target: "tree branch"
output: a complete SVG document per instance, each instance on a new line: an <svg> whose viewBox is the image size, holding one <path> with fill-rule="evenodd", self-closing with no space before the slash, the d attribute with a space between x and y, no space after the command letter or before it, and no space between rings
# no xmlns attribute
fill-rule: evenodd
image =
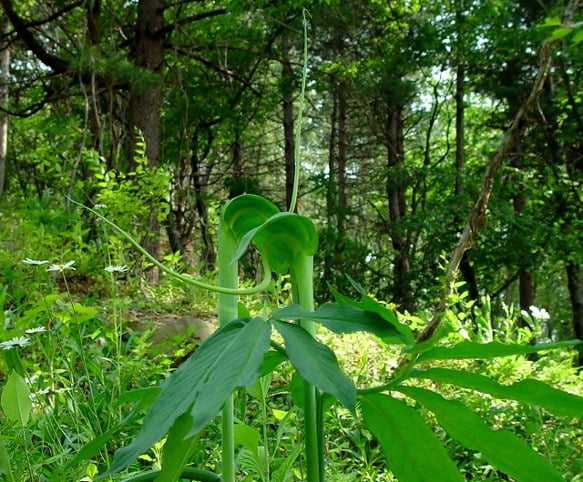
<svg viewBox="0 0 583 482"><path fill-rule="evenodd" d="M201 13L183 18L171 24L165 26L157 32L157 35L165 36L175 30L175 29L184 25L204 19L224 14L227 12L227 8L220 8L214 10Z"/></svg>
<svg viewBox="0 0 583 482"><path fill-rule="evenodd" d="M70 67L68 62L46 51L28 29L26 24L22 18L15 12L11 0L1 0L1 4L7 17L9 19L18 35L39 60L49 67L56 73L63 73L68 72Z"/></svg>
<svg viewBox="0 0 583 482"><path fill-rule="evenodd" d="M521 136L525 133L527 117L535 105L542 91L550 69L555 42L545 42L540 49L538 57L538 71L532 85L530 93L519 109L507 130L498 148L486 168L477 199L468 216L459 240L451 255L442 292L439 303L430 322L419 334L416 341L420 343L429 339L439 326L453 288L453 283L458 272L460 263L464 254L473 244L474 232L485 224L487 207L492 191L495 176L504 159L513 151L520 142ZM568 8L579 2L574 0Z"/></svg>

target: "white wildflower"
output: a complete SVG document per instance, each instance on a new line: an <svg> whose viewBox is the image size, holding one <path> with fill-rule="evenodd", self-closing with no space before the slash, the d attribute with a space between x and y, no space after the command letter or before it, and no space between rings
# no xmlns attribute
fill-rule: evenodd
<svg viewBox="0 0 583 482"><path fill-rule="evenodd" d="M49 263L49 261L45 260L37 260L31 259L27 257L28 258L23 259L22 262L22 263L30 265L43 265Z"/></svg>
<svg viewBox="0 0 583 482"><path fill-rule="evenodd" d="M539 308L535 306L531 306L529 309L531 313L533 318L535 318L539 320L548 320L550 319L550 315L547 311L547 310L543 308Z"/></svg>
<svg viewBox="0 0 583 482"><path fill-rule="evenodd" d="M98 203L93 206L94 210L105 209L107 208L107 205L102 203Z"/></svg>
<svg viewBox="0 0 583 482"><path fill-rule="evenodd" d="M27 346L30 342L29 338L25 336L18 336L20 337L15 337L9 340L0 343L0 348L4 350L8 350L17 346L23 347Z"/></svg>
<svg viewBox="0 0 583 482"><path fill-rule="evenodd" d="M26 330L25 332L26 334L30 334L41 333L46 331L46 328L43 326L38 326Z"/></svg>
<svg viewBox="0 0 583 482"><path fill-rule="evenodd" d="M77 269L72 266L76 262L74 261L68 261L64 263L58 263L49 265L49 267L45 270L50 271L57 271L62 273L66 270L70 269L71 270L75 270Z"/></svg>
<svg viewBox="0 0 583 482"><path fill-rule="evenodd" d="M105 266L104 270L109 273L120 273L127 272L129 268L125 265L111 265L106 267Z"/></svg>

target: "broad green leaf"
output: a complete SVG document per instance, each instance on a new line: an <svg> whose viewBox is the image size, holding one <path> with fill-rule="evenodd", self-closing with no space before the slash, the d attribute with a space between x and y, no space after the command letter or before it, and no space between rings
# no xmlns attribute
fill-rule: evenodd
<svg viewBox="0 0 583 482"><path fill-rule="evenodd" d="M573 30L571 27L562 27L554 30L547 40L549 41L553 41L558 40L565 37L570 34Z"/></svg>
<svg viewBox="0 0 583 482"><path fill-rule="evenodd" d="M316 252L318 243L317 231L312 221L307 217L288 212L281 212L273 215L259 226L249 231L243 236L234 256L235 261L242 256L250 243L254 242L261 254L267 258L269 264L277 273L286 273L299 256L311 256Z"/></svg>
<svg viewBox="0 0 583 482"><path fill-rule="evenodd" d="M8 378L6 383L2 391L1 402L2 408L7 418L12 422L17 424L21 427L25 427L28 423L32 406L30 398L30 389L24 380L16 371L12 371Z"/></svg>
<svg viewBox="0 0 583 482"><path fill-rule="evenodd" d="M515 400L521 403L539 406L556 415L574 417L583 417L583 398L551 387L545 383L535 380L524 380L511 385L502 385L485 376L443 368L433 368L426 370L413 370L409 376L416 378L425 378L441 383L452 384L490 394L498 398Z"/></svg>
<svg viewBox="0 0 583 482"><path fill-rule="evenodd" d="M275 368L283 362L287 360L287 356L279 351L272 350L265 353L263 359L260 375L262 377L266 375L271 373Z"/></svg>
<svg viewBox="0 0 583 482"><path fill-rule="evenodd" d="M316 321L335 333L353 333L359 331L365 331L373 334L382 339L396 339L395 342L406 343L413 342L413 337L409 338L405 335L397 330L394 325L390 323L380 315L376 313L351 306L332 303L327 303L320 306L316 311L312 312L308 311L297 305L292 305L276 310L271 317L278 319L299 320L311 320Z"/></svg>
<svg viewBox="0 0 583 482"><path fill-rule="evenodd" d="M168 434L166 441L163 448L162 461L162 468L159 474L156 478L156 482L174 482L179 479L183 469L189 461L198 443L199 435L187 436L190 431L193 423L192 417L189 413L185 413L176 419Z"/></svg>
<svg viewBox="0 0 583 482"><path fill-rule="evenodd" d="M555 16L556 17L546 17L544 23L537 26L538 28L555 27L562 25L561 19L559 17Z"/></svg>
<svg viewBox="0 0 583 482"><path fill-rule="evenodd" d="M207 425L218 412L224 402L235 387L250 385L258 377L263 355L269 346L270 326L262 319L256 318L251 320L236 320L220 328L202 343L189 359L173 372L161 386L159 394L146 415L142 428L131 444L117 451L111 468L107 475L114 473L126 467L168 432L175 420L189 410L193 420L193 424L187 437L195 434Z"/></svg>
<svg viewBox="0 0 583 482"><path fill-rule="evenodd" d="M394 326L396 330L400 332L404 339L408 340L408 344L414 342L414 336L410 328L399 320L395 312L370 297L366 295L362 287L353 284L363 296L360 301L353 300L339 293L330 286L329 287L337 303L341 305L345 305L377 314L389 323Z"/></svg>
<svg viewBox="0 0 583 482"><path fill-rule="evenodd" d="M234 430L234 440L236 445L240 445L252 452L257 452L258 447L261 439L261 434L255 429L247 425L241 424L235 424L233 428Z"/></svg>
<svg viewBox="0 0 583 482"><path fill-rule="evenodd" d="M251 480L263 482L267 482L266 475L266 460L264 447L261 447L261 450L257 450L253 452L246 449L241 449L237 457L237 465L244 471L249 473L253 476Z"/></svg>
<svg viewBox="0 0 583 482"><path fill-rule="evenodd" d="M468 341L463 341L456 345L450 347L442 346L432 348L420 355L417 359L417 363L438 359L486 359L505 356L522 355L533 353L540 351L572 347L582 343L580 340L569 340L554 343L531 345L508 345L497 342L493 342L484 344Z"/></svg>
<svg viewBox="0 0 583 482"><path fill-rule="evenodd" d="M373 393L359 396L360 404L366 426L378 440L383 450L389 467L400 482L439 482L463 481L463 478L444 448L418 412L402 401L380 393Z"/></svg>
<svg viewBox="0 0 583 482"><path fill-rule="evenodd" d="M481 418L462 403L456 400L447 400L438 394L428 390L410 387L398 387L398 390L417 401L436 416L438 422L449 435L467 448L481 452L488 462L501 471L521 482L544 482L563 481L562 477L554 467L526 444L523 440L507 430L493 430L483 422Z"/></svg>
<svg viewBox="0 0 583 482"><path fill-rule="evenodd" d="M572 43L576 45L583 41L583 29L578 29L574 34L571 40L572 40Z"/></svg>
<svg viewBox="0 0 583 482"><path fill-rule="evenodd" d="M318 342L305 330L298 325L283 322L275 320L274 325L284 339L286 352L290 361L301 377L322 391L332 395L354 413L355 408L356 390L351 381L341 372L335 355L328 347Z"/></svg>

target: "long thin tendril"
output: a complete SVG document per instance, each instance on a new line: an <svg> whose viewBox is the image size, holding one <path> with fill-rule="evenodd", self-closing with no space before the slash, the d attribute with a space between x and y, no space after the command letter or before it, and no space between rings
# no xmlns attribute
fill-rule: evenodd
<svg viewBox="0 0 583 482"><path fill-rule="evenodd" d="M294 153L294 175L292 195L289 208L288 209L289 212L294 212L296 208L299 184L300 162L300 152L301 136L306 85L307 77L308 47L307 20L309 12L304 8L302 13L303 19L303 35L304 39L303 46L303 56L302 79L298 110L298 118L295 126Z"/></svg>
<svg viewBox="0 0 583 482"><path fill-rule="evenodd" d="M262 261L264 277L260 283L250 288L236 289L226 288L206 283L195 279L191 277L177 272L169 268L161 263L149 253L128 233L98 212L91 208L83 204L78 202L67 196L69 201L90 212L101 220L114 228L123 236L143 255L163 272L184 282L214 292L235 295L248 295L257 293L263 291L269 287L271 280L271 269L265 257L262 257Z"/></svg>

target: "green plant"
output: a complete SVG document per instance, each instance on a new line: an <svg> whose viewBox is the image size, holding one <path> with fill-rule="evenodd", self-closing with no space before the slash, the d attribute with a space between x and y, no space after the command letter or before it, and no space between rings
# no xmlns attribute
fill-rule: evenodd
<svg viewBox="0 0 583 482"><path fill-rule="evenodd" d="M116 453L109 475L125 468L140 454L166 435L160 480L176 480L198 442L198 433L209 424L223 404L223 478L234 466L230 395L236 387L252 385L261 374L265 375L287 359L304 381L301 400L304 416L306 477L310 482L324 480L324 449L323 414L329 394L354 414L357 393L365 424L380 442L392 471L401 480L425 480L438 470L443 480L461 480L461 475L438 439L411 403L432 412L445 431L467 448L481 452L493 466L519 480L562 480L558 471L517 436L505 430L493 430L475 413L460 401L444 399L438 392L421 386L427 380L440 386L453 385L530 405L540 406L557 416L578 417L583 409L583 399L534 380L526 380L506 386L484 375L438 366L445 360L487 359L528 354L577 345L578 341L531 345L452 340L445 324L428 340L416 344L411 329L390 309L368 296L360 286L353 284L361 293L361 300L353 300L333 290L337 302L324 304L313 311L311 260L316 247L316 230L309 219L289 212L278 212L271 203L254 195L243 195L225 204L220 226L220 289L219 313L222 326L199 347L195 353L164 382L144 421L142 429L132 443ZM315 323L337 333L369 332L390 346L401 345L403 358L399 367L385 383L357 391L352 383L341 371L333 352L315 339ZM236 261L253 242L262 257L265 272L290 273L294 304L277 310L268 318L239 318L235 295L264 289L265 282L253 288L237 291ZM274 327L284 340L284 347L269 341Z"/></svg>

